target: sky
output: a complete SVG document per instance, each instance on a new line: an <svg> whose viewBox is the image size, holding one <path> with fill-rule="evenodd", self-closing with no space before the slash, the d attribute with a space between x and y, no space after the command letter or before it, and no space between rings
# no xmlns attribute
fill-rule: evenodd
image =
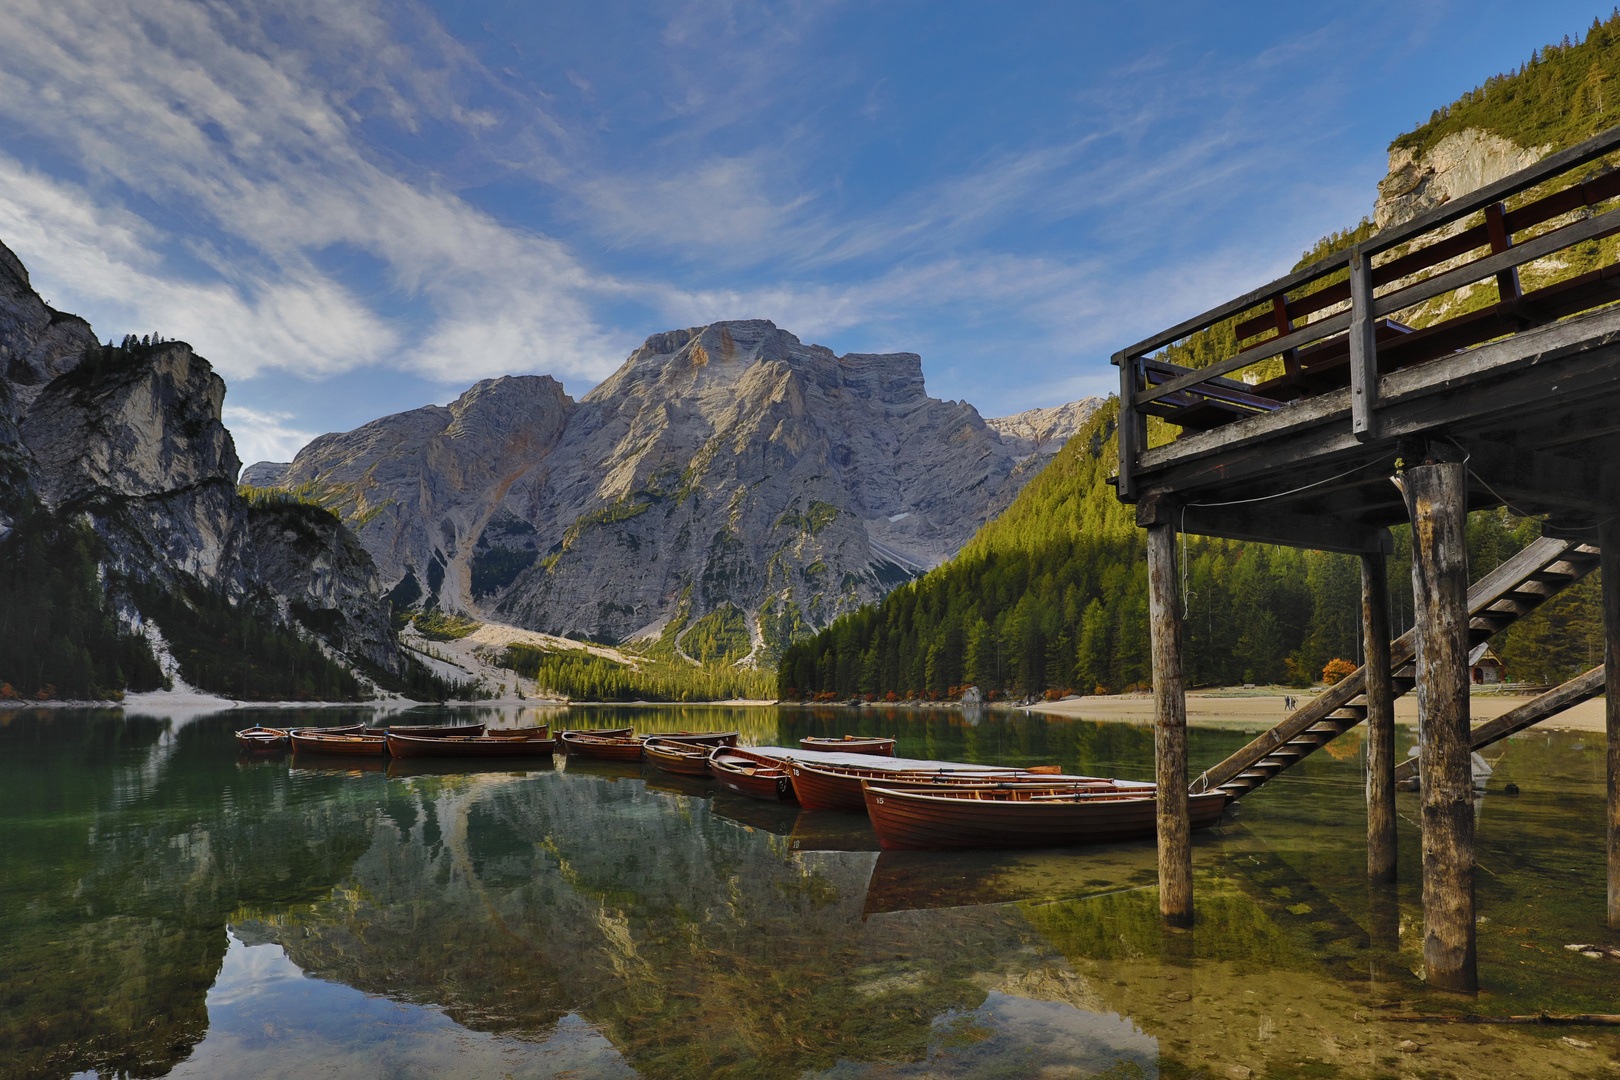
<svg viewBox="0 0 1620 1080"><path fill-rule="evenodd" d="M1588 25L1606 6L1557 0L1280 3L889 0L753 3L742 0L463 0L0 0L0 237L24 262L48 303L88 318L103 341L153 332L190 342L227 379L226 417L244 461L287 460L313 436L458 395L478 378L550 373L577 399L653 333L726 319L761 318L836 352L918 352L930 392L998 416L1112 390L1111 352L1286 272L1316 239L1369 215L1391 140L1464 91Z"/></svg>

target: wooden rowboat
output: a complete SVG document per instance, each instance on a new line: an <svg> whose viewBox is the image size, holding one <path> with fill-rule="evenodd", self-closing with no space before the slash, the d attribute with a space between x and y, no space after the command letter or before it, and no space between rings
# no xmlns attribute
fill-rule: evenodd
<svg viewBox="0 0 1620 1080"><path fill-rule="evenodd" d="M642 744L643 753L647 760L663 771L684 776L707 777L709 773L708 757L713 747L675 739L667 739L661 736L648 736Z"/></svg>
<svg viewBox="0 0 1620 1080"><path fill-rule="evenodd" d="M610 736L571 731L565 731L560 734L560 741L570 755L576 754L583 758L612 761L640 762L642 755L642 740L632 734Z"/></svg>
<svg viewBox="0 0 1620 1080"><path fill-rule="evenodd" d="M269 753L285 750L289 743L289 735L285 729L255 726L235 732L235 737L241 749L255 753Z"/></svg>
<svg viewBox="0 0 1620 1080"><path fill-rule="evenodd" d="M294 752L371 756L382 756L386 750L386 740L384 734L363 734L357 733L331 734L318 729L295 729L289 733Z"/></svg>
<svg viewBox="0 0 1620 1080"><path fill-rule="evenodd" d="M1156 835L1156 796L1149 793L1083 793L1060 787L1045 789L1035 786L996 787L944 785L909 790L883 786L877 781L865 781L865 799L879 842L885 850L935 850L955 848L1050 847L1150 838ZM1225 793L1217 791L1187 797L1192 829L1203 829L1216 823L1226 803Z"/></svg>
<svg viewBox="0 0 1620 1080"><path fill-rule="evenodd" d="M407 735L437 737L479 736L485 734L487 726L483 723L456 725L386 725L373 730Z"/></svg>
<svg viewBox="0 0 1620 1080"><path fill-rule="evenodd" d="M1129 782L1117 782L1102 778L1011 770L914 771L805 761L796 759L788 763L797 799L806 809L829 810L864 813L868 810L861 782L868 780L887 786L906 788L943 785L1030 784L1090 785L1101 791L1137 786Z"/></svg>
<svg viewBox="0 0 1620 1080"><path fill-rule="evenodd" d="M768 801L794 801L793 787L785 763L750 751L733 747L716 747L710 753L708 761L710 772L726 788L739 794Z"/></svg>
<svg viewBox="0 0 1620 1080"><path fill-rule="evenodd" d="M326 727L304 727L287 729L289 735L301 732L313 732L318 734L335 735L364 734L368 729L364 723L355 723L355 724Z"/></svg>
<svg viewBox="0 0 1620 1080"><path fill-rule="evenodd" d="M428 757L516 757L549 756L554 752L555 742L542 727L534 734L519 732L508 734L439 737L404 734L391 730L386 735L387 750L391 755L401 758Z"/></svg>
<svg viewBox="0 0 1620 1080"><path fill-rule="evenodd" d="M565 729L558 732L558 752L568 753L569 749L568 737L572 735L580 735L605 738L621 738L633 736L635 730L631 727L608 729Z"/></svg>
<svg viewBox="0 0 1620 1080"><path fill-rule="evenodd" d="M892 738L846 735L841 738L827 738L808 736L800 739L800 749L833 752L857 753L881 756L894 756L896 740Z"/></svg>
<svg viewBox="0 0 1620 1080"><path fill-rule="evenodd" d="M740 735L738 731L689 732L685 731L671 732L661 732L649 734L644 738L680 742L688 744L711 747L722 746L736 746Z"/></svg>

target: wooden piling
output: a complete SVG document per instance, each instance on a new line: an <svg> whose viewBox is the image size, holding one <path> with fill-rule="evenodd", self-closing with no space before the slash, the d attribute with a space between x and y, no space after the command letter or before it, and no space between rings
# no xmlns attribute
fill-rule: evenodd
<svg viewBox="0 0 1620 1080"><path fill-rule="evenodd" d="M1414 607L1417 631L1417 672L1425 708L1421 756L1424 941L1425 978L1432 986L1470 994L1478 989L1473 878L1474 844L1469 697L1466 518L1467 470L1446 444L1431 444L1421 464L1406 470L1403 482L1412 522Z"/></svg>
<svg viewBox="0 0 1620 1080"><path fill-rule="evenodd" d="M1607 799L1607 926L1620 930L1620 511L1609 510L1609 519L1600 521L1599 532L1602 604L1605 635L1605 688Z"/></svg>
<svg viewBox="0 0 1620 1080"><path fill-rule="evenodd" d="M1161 912L1166 922L1176 925L1191 925L1193 918L1190 837L1187 796L1187 743L1185 693L1182 663L1182 618L1175 554L1176 528L1173 522L1167 521L1147 525L1150 624L1155 715L1158 856Z"/></svg>
<svg viewBox="0 0 1620 1080"><path fill-rule="evenodd" d="M1396 817L1394 796L1395 744L1394 712L1391 664L1390 605L1385 554L1381 552L1361 555L1362 607L1362 628L1367 716L1367 757L1366 794L1368 825L1367 872L1371 882L1395 881L1397 857Z"/></svg>

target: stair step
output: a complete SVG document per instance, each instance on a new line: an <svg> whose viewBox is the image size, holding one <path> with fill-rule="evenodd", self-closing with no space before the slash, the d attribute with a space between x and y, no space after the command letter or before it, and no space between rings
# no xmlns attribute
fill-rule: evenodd
<svg viewBox="0 0 1620 1080"><path fill-rule="evenodd" d="M1256 763L1256 768L1261 769L1270 769L1276 771L1280 770L1291 764L1293 760L1281 760L1269 757Z"/></svg>
<svg viewBox="0 0 1620 1080"><path fill-rule="evenodd" d="M1341 728L1335 725L1323 722L1319 723L1307 729L1303 734L1324 734L1334 738L1343 733Z"/></svg>
<svg viewBox="0 0 1620 1080"><path fill-rule="evenodd" d="M1272 774L1267 772L1254 770L1250 770L1239 774L1236 780L1263 781L1269 779Z"/></svg>

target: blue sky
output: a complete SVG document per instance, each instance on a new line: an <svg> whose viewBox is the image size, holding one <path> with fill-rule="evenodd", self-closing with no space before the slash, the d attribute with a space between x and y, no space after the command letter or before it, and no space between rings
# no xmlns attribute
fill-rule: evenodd
<svg viewBox="0 0 1620 1080"><path fill-rule="evenodd" d="M478 377L549 372L580 396L652 332L759 316L836 351L917 351L934 395L971 401L988 417L1110 390L1112 350L1284 272L1314 240L1369 213L1390 140L1463 91L1607 13L1600 5L1555 2L1262 3L628 2L385 3L368 0L0 0L0 237L21 256L48 301L89 318L103 339L155 331L192 342L228 380L227 417L245 460L286 457L311 436L456 395Z"/></svg>

